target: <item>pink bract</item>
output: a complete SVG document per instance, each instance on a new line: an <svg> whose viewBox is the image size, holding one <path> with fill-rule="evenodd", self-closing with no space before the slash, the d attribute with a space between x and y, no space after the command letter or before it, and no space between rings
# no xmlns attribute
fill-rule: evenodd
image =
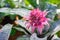
<svg viewBox="0 0 60 40"><path fill-rule="evenodd" d="M44 11L39 10L39 8L31 10L30 15L28 17L27 27L30 28L31 26L31 31L34 32L36 28L41 35L44 28L45 25L49 25L48 21L49 19L50 18L46 18L46 16L48 12L46 10Z"/></svg>

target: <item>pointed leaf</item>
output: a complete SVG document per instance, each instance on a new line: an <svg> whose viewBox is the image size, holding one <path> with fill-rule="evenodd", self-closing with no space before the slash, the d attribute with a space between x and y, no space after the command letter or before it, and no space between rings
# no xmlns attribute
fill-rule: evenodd
<svg viewBox="0 0 60 40"><path fill-rule="evenodd" d="M39 0L39 7L41 10L45 10L46 8L46 4L47 0Z"/></svg>
<svg viewBox="0 0 60 40"><path fill-rule="evenodd" d="M2 12L8 14L16 14L21 16L24 17L28 15L29 15L30 11L30 10L25 9L21 8L14 9L6 8L0 8L0 12Z"/></svg>
<svg viewBox="0 0 60 40"><path fill-rule="evenodd" d="M54 18L56 14L56 6L52 5L47 3L46 8L46 10L47 8L49 12L50 11L47 16L48 17L52 19L54 19Z"/></svg>
<svg viewBox="0 0 60 40"><path fill-rule="evenodd" d="M23 17L29 15L30 10L24 9L22 8L18 9L20 8L16 9L12 9L10 10L10 14L15 14L19 15Z"/></svg>
<svg viewBox="0 0 60 40"><path fill-rule="evenodd" d="M26 33L27 32L23 29L19 27L12 27L15 29L19 31L21 31L25 33L26 34L29 34L27 33Z"/></svg>
<svg viewBox="0 0 60 40"><path fill-rule="evenodd" d="M37 5L36 0L25 0L27 1L35 8L37 8Z"/></svg>
<svg viewBox="0 0 60 40"><path fill-rule="evenodd" d="M0 8L0 12L4 12L3 13L9 14L10 10L10 8Z"/></svg>
<svg viewBox="0 0 60 40"><path fill-rule="evenodd" d="M0 40L8 40L8 38L9 38L12 26L11 24L6 24L6 26L5 24L1 30L0 35Z"/></svg>
<svg viewBox="0 0 60 40"><path fill-rule="evenodd" d="M31 29L28 29L26 28L25 21L19 20L16 21L18 23L18 25L21 25L22 27L21 28L23 28L21 29L22 31L24 30L25 33L28 32L28 34L31 34ZM19 28L18 29L19 29ZM23 29L23 30L22 29Z"/></svg>
<svg viewBox="0 0 60 40"><path fill-rule="evenodd" d="M54 34L58 32L59 30L60 32L60 20L57 21L51 24L51 26L49 30L51 32L53 33L51 34Z"/></svg>

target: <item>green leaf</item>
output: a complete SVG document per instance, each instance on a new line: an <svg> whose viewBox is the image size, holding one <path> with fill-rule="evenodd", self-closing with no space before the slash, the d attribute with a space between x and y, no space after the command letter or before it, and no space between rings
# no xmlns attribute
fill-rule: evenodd
<svg viewBox="0 0 60 40"><path fill-rule="evenodd" d="M21 32L24 32L24 34L28 34L31 35L29 31L25 28L20 25L17 26L19 27L12 27L15 29Z"/></svg>
<svg viewBox="0 0 60 40"><path fill-rule="evenodd" d="M5 15L5 13L0 12L0 18L4 17Z"/></svg>
<svg viewBox="0 0 60 40"><path fill-rule="evenodd" d="M2 20L0 17L0 22L1 24Z"/></svg>
<svg viewBox="0 0 60 40"><path fill-rule="evenodd" d="M19 19L22 19L23 17L17 14L10 14L10 18L13 20L17 19L16 18L17 15Z"/></svg>
<svg viewBox="0 0 60 40"><path fill-rule="evenodd" d="M4 1L6 0L0 0L0 8L5 6L5 2Z"/></svg>
<svg viewBox="0 0 60 40"><path fill-rule="evenodd" d="M52 4L59 4L60 2L59 0L49 0L49 3Z"/></svg>
<svg viewBox="0 0 60 40"><path fill-rule="evenodd" d="M4 17L10 14L8 13L0 12L0 24L2 22Z"/></svg>
<svg viewBox="0 0 60 40"><path fill-rule="evenodd" d="M13 36L16 34L16 29L12 28L10 35Z"/></svg>
<svg viewBox="0 0 60 40"><path fill-rule="evenodd" d="M18 27L12 27L15 29L19 31L21 31L25 33L26 33L22 28Z"/></svg>
<svg viewBox="0 0 60 40"><path fill-rule="evenodd" d="M46 4L47 0L39 0L39 7L41 10L45 10L46 8Z"/></svg>
<svg viewBox="0 0 60 40"><path fill-rule="evenodd" d="M56 33L59 38L60 38L60 31L59 31Z"/></svg>
<svg viewBox="0 0 60 40"><path fill-rule="evenodd" d="M60 3L58 4L57 5L57 9L60 9Z"/></svg>
<svg viewBox="0 0 60 40"><path fill-rule="evenodd" d="M1 12L0 13L0 18L3 18L4 16L8 15L8 14Z"/></svg>
<svg viewBox="0 0 60 40"><path fill-rule="evenodd" d="M13 27L19 31L21 31L25 33L26 34L27 34L31 35L31 31L28 31L32 29L27 29L25 23L26 22L22 20L18 20L15 22L18 22L18 27Z"/></svg>
<svg viewBox="0 0 60 40"><path fill-rule="evenodd" d="M26 4L30 4L29 3L35 8L37 8L37 5L36 0L26 0Z"/></svg>
<svg viewBox="0 0 60 40"><path fill-rule="evenodd" d="M58 20L57 15L55 15L54 20L55 21L57 21Z"/></svg>
<svg viewBox="0 0 60 40"><path fill-rule="evenodd" d="M15 20L16 14L10 14L10 18L13 20Z"/></svg>
<svg viewBox="0 0 60 40"><path fill-rule="evenodd" d="M9 4L11 8L15 8L15 4L14 4L13 0L6 0L5 2Z"/></svg>
<svg viewBox="0 0 60 40"><path fill-rule="evenodd" d="M49 31L51 32L51 35L53 35L57 33L59 30L60 32L60 20L56 20L58 21L53 22L50 27Z"/></svg>
<svg viewBox="0 0 60 40"><path fill-rule="evenodd" d="M31 4L26 0L24 0L24 1L26 5L27 6Z"/></svg>

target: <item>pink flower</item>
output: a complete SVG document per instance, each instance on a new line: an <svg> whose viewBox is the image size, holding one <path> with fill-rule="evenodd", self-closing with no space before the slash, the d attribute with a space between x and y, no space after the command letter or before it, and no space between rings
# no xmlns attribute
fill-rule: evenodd
<svg viewBox="0 0 60 40"><path fill-rule="evenodd" d="M30 28L30 26L32 30L30 31L34 32L35 30L36 28L41 35L44 28L45 25L49 25L48 20L50 19L46 18L46 16L48 12L45 10L46 11L42 11L37 8L38 9L33 9L30 13L29 17L26 19L28 19L27 23L27 27Z"/></svg>

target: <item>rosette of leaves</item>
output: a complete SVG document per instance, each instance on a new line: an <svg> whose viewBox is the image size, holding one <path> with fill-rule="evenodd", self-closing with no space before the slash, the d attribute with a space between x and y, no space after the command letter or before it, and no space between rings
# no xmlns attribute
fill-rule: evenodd
<svg viewBox="0 0 60 40"><path fill-rule="evenodd" d="M24 0L26 1L33 6L33 10L34 8L40 8L41 10L48 9L48 10L53 10L50 13L49 12L47 16L52 18L52 16L56 16L54 15L55 13L52 12L55 12L55 9L56 7L53 5L46 3L47 1L39 0L42 1L39 4L36 3L36 0ZM19 9L11 9L11 10L9 10L9 15L11 16L11 19L13 20L15 16L14 17L11 15L10 14L13 14L13 15L16 14L17 15L18 14L20 16L24 17L24 16L27 16L29 13L31 11L25 8L25 9L20 9L20 10ZM52 30L54 30L58 26L58 23L59 21L56 22L53 20L54 22L53 21L50 28L49 31L44 34L44 35L47 35L50 34L52 32ZM26 33L25 30L27 29L25 28L26 27L25 24L23 24L25 22L22 20L19 21L19 25L21 25L23 29L24 28L25 29L24 31ZM19 28L21 29L20 27L15 27L15 29L19 30L20 32L21 30L19 30ZM30 31L27 30L28 32ZM43 5L44 3L45 5ZM13 5L12 7L14 7ZM48 5L46 6L46 5ZM43 7L45 7L43 8ZM53 15L51 16L51 15ZM42 2L42 3L41 3ZM9 9L9 8L8 9ZM3 11L4 12L4 11ZM52 13L52 14L51 13ZM54 18L53 18L54 19ZM23 25L22 25L23 24ZM56 25L57 24L57 25ZM56 25L56 26L55 26ZM46 34L47 33L47 34Z"/></svg>

